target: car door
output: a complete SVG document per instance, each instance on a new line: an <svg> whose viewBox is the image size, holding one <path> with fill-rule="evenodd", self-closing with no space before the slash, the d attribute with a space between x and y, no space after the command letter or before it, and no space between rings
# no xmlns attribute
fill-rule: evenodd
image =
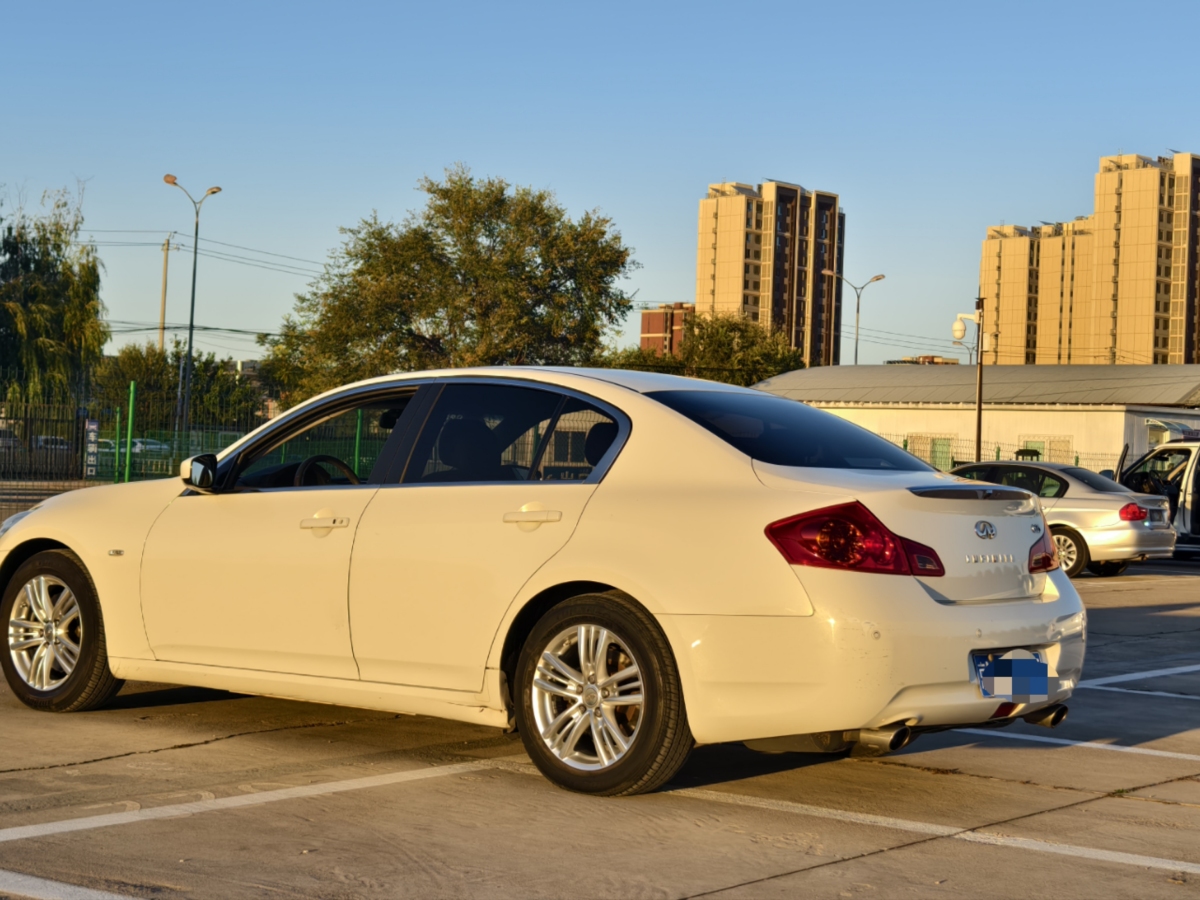
<svg viewBox="0 0 1200 900"><path fill-rule="evenodd" d="M223 467L218 482L228 488L212 495L187 491L172 502L153 525L144 548L142 567L142 608L148 639L157 658L167 661L342 678L358 678L350 643L347 596L350 550L363 513L378 487L379 473L386 470L389 448L395 446L394 430L415 389L362 400L335 398L268 434ZM367 474L355 485L347 471Z"/></svg>
<svg viewBox="0 0 1200 900"><path fill-rule="evenodd" d="M364 680L476 692L482 689L486 658L502 617L524 582L568 541L586 504L629 428L623 416L586 399L543 387L455 379L444 385L410 451L400 450L406 463L381 489L364 516L356 538L350 576L350 616L355 656Z"/></svg>

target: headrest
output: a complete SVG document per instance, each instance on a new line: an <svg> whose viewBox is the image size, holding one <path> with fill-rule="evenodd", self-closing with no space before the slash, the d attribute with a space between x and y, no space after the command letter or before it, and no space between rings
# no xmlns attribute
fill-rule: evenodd
<svg viewBox="0 0 1200 900"><path fill-rule="evenodd" d="M597 423L590 428L587 434L584 451L585 458L589 465L596 466L611 446L618 434L618 426L613 422L607 421Z"/></svg>
<svg viewBox="0 0 1200 900"><path fill-rule="evenodd" d="M483 421L455 419L446 423L441 434L439 444L439 455L441 462L457 470L476 472L483 471L498 467L500 463L500 452L495 435Z"/></svg>

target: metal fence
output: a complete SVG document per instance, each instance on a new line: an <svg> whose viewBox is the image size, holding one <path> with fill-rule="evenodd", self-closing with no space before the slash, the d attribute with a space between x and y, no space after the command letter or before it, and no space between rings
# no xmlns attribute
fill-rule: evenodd
<svg viewBox="0 0 1200 900"><path fill-rule="evenodd" d="M1119 459L1119 453L1083 453L1075 451L1068 441L1048 441L1004 442L984 442L980 459L986 461L1036 460L1076 465L1097 472L1115 469ZM962 439L955 435L919 434L903 435L880 433L881 437L899 446L942 471L947 471L955 467L975 460L975 442L971 439Z"/></svg>
<svg viewBox="0 0 1200 900"><path fill-rule="evenodd" d="M213 404L196 410L191 427L184 431L177 428L175 402L168 396L152 394L138 398L135 386L125 403L106 405L104 400L88 399L51 403L32 403L0 400L0 519L60 492L99 484L175 476L183 459L201 453L218 451L281 412L277 402L260 398L227 405Z"/></svg>

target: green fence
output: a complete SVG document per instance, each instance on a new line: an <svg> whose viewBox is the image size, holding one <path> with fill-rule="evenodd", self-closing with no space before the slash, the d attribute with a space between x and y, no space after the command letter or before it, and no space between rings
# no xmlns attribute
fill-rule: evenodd
<svg viewBox="0 0 1200 900"><path fill-rule="evenodd" d="M161 393L140 392L133 383L122 403L88 398L45 403L0 400L0 517L10 515L61 491L100 484L176 476L181 460L201 453L217 452L283 411L275 400L259 398L252 403L212 404L195 410L189 429L179 428L176 399Z"/></svg>

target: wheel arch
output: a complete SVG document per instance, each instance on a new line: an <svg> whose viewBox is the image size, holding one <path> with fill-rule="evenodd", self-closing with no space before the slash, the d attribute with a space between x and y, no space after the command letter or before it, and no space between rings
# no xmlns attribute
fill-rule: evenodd
<svg viewBox="0 0 1200 900"><path fill-rule="evenodd" d="M0 593L6 591L9 583L18 568L28 560L42 551L54 549L71 550L68 546L56 540L44 538L35 538L26 541L14 547L5 557L0 566Z"/></svg>

